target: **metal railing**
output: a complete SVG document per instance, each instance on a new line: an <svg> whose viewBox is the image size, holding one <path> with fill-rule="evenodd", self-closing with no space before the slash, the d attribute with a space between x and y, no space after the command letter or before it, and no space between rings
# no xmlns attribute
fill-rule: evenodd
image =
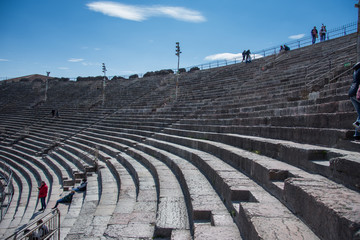
<svg viewBox="0 0 360 240"><path fill-rule="evenodd" d="M93 166L91 167L94 167L94 171L97 172L98 168L99 150L99 146L95 145L95 147L94 145L90 151L87 151L85 150L78 155L76 161L80 162L81 161L84 159L88 159L92 161ZM75 160L73 160L74 165L75 164Z"/></svg>
<svg viewBox="0 0 360 240"><path fill-rule="evenodd" d="M357 22L353 22L330 30L326 34L326 38L327 40L336 38L347 35L353 33L357 32ZM230 65L242 62L242 57L235 58L226 60L213 61L206 63L195 65L188 67L184 67L188 71L193 68L197 67L201 70L209 69L219 67ZM259 50L252 52L251 56L252 60L268 56L279 53L280 49L280 45L261 50ZM312 40L311 36L307 36L309 37L304 37L300 39L284 43L285 44L291 48L289 49L295 49L311 45L312 44ZM132 75L117 75L119 77L128 78ZM0 82L9 78L6 77L0 77ZM68 78L72 81L76 81L77 78L73 77ZM143 77L144 73L139 73L141 74L137 74L140 78ZM115 76L107 76L108 79L111 79ZM176 73L178 69L171 69Z"/></svg>
<svg viewBox="0 0 360 240"><path fill-rule="evenodd" d="M342 26L328 31L326 37L327 40L336 38L347 35L353 33L357 31L357 22L353 22ZM214 61L198 65L187 67L186 70L189 70L194 67L198 67L201 70L208 69L225 66L234 64L242 62L242 57L240 58L236 58L228 60ZM280 52L280 46L275 46L277 47L273 47L253 52L250 57L254 60L255 59L264 57L276 54ZM295 49L307 46L312 45L312 37L305 37L300 39L285 43L291 49Z"/></svg>
<svg viewBox="0 0 360 240"><path fill-rule="evenodd" d="M336 69L336 67L342 66L344 63L340 61L342 63L334 68L333 63L339 62L338 57L337 59L335 55L337 51L344 51L348 49L354 48L356 44L352 44L339 49L337 49L330 53L329 54L326 58L318 60L318 61L306 67L306 74L305 78L306 82L306 86L308 86L321 79L329 73L330 72L327 72L310 81L306 81L308 80L319 72L323 70L322 65L324 65L324 62L328 62L328 69L331 73L331 70ZM351 65L356 61L356 59L349 57L345 61ZM315 69L310 72L309 71L310 68Z"/></svg>
<svg viewBox="0 0 360 240"><path fill-rule="evenodd" d="M28 239L37 239L46 240L44 239L60 240L60 211L57 209L55 209L40 219L38 219L28 224L27 226L11 235L11 236L7 237L6 240L15 239L19 240ZM40 228L44 228L42 227L45 226L47 230L47 233L43 236L42 236L35 238L33 237L37 236ZM41 220L41 222L38 221Z"/></svg>
<svg viewBox="0 0 360 240"><path fill-rule="evenodd" d="M326 35L326 40L328 40L348 35L357 32L357 22L353 22L348 24L329 30ZM197 65L190 66L185 68L187 72L188 71L193 68L198 68L201 70L209 69L226 66L242 62L242 56L237 58L214 61ZM276 46L265 49L252 52L251 57L252 60L272 55L280 53L280 46L284 44L279 44L281 45ZM289 46L291 50L307 46L312 45L312 36L307 36L309 37L304 37L300 39L284 43L285 45ZM176 73L177 69L171 69ZM126 78L130 76L123 76L122 77ZM139 76L143 76L143 74L138 74ZM108 78L110 79L113 77L109 76Z"/></svg>
<svg viewBox="0 0 360 240"><path fill-rule="evenodd" d="M4 183L5 188L3 190L0 194L0 222L1 222L9 207L13 197L14 189L12 181L13 177L13 173L11 169L4 163L0 161L0 176L1 176Z"/></svg>

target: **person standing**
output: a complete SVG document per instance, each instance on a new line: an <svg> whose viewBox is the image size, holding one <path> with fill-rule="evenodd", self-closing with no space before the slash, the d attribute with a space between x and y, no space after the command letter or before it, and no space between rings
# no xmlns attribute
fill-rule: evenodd
<svg viewBox="0 0 360 240"><path fill-rule="evenodd" d="M245 54L246 56L245 63L250 63L251 62L251 58L250 54L251 54L250 50L248 49Z"/></svg>
<svg viewBox="0 0 360 240"><path fill-rule="evenodd" d="M360 62L359 62L355 64L353 68L354 70L353 76L353 80L350 88L348 94L353 105L356 111L358 116L356 121L352 124L355 128L355 132L354 137L356 140L360 140L360 99L357 99L357 92L359 88L360 82Z"/></svg>
<svg viewBox="0 0 360 240"><path fill-rule="evenodd" d="M314 26L314 27L311 31L312 40L312 44L314 44L316 42L316 38L318 38L318 32L316 28L316 26Z"/></svg>
<svg viewBox="0 0 360 240"><path fill-rule="evenodd" d="M45 210L46 206L46 202L45 200L47 196L48 191L48 187L44 181L43 182L42 180L40 188L39 186L38 188L39 190L39 194L38 198L40 199L41 203L41 209L38 210L41 211Z"/></svg>
<svg viewBox="0 0 360 240"><path fill-rule="evenodd" d="M326 40L326 31L327 33L326 27L323 23L320 30L320 42L322 42Z"/></svg>

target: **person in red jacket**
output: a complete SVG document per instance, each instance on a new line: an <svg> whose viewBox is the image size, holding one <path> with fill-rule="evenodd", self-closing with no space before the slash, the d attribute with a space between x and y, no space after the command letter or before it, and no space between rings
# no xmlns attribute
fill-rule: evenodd
<svg viewBox="0 0 360 240"><path fill-rule="evenodd" d="M42 181L40 187L38 187L39 191L39 195L38 197L41 201L41 209L38 210L41 211L45 210L46 206L46 204L45 200L47 196L48 191L48 187L44 181Z"/></svg>

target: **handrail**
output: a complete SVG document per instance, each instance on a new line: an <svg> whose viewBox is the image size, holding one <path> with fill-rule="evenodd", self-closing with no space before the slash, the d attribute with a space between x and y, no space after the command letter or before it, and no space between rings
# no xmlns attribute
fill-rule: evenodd
<svg viewBox="0 0 360 240"><path fill-rule="evenodd" d="M329 60L331 56L337 52L342 51L355 46L356 44L357 43L353 44L352 44L336 50L337 51L333 51L327 56L327 60ZM306 70L310 68L311 67L317 66L318 63L318 65L322 64L323 61L324 63L324 59L321 59L319 60L314 63L313 63L309 66L308 66ZM317 67L316 67L314 71L306 74L305 79L306 79L310 76L317 72L318 71L322 69Z"/></svg>
<svg viewBox="0 0 360 240"><path fill-rule="evenodd" d="M329 41L330 37L335 38L353 33L357 31L357 22L353 22L342 26L328 31L326 39ZM213 67L214 64L216 68L217 67L225 66L242 62L242 58L235 58L230 60L216 61L211 62L190 67L186 68L187 70L193 67L199 67L201 70L214 68ZM305 37L300 39L285 43L288 46L292 49L295 49L311 45L312 43L312 37ZM272 55L277 54L280 50L278 46L273 47L266 49L257 51L252 53L252 59L260 58Z"/></svg>
<svg viewBox="0 0 360 240"><path fill-rule="evenodd" d="M326 39L328 40L331 38L333 39L353 33L357 32L357 22L351 22L351 23L329 30L327 33ZM233 59L218 61L214 61L206 63L195 65L188 67L184 67L187 71L192 68L197 67L201 70L210 69L234 64L242 62L242 58L233 58ZM251 54L252 59L260 58L276 54L279 52L279 46L276 46L265 49L256 51ZM292 49L295 49L311 45L312 44L311 37L303 37L303 38L285 43L288 46ZM122 76L116 75L119 77L127 78L131 75L120 75ZM6 77L0 77L0 84L1 80L5 80L9 78ZM75 82L77 78L71 77L70 80ZM145 74L141 73L137 75L141 77ZM170 69L176 73L177 69ZM108 79L110 79L115 76L108 76Z"/></svg>
<svg viewBox="0 0 360 240"><path fill-rule="evenodd" d="M317 78L308 83L306 83L305 88L308 89L310 88L308 87L312 87L308 85L315 83L314 82L320 81L318 80L323 79L324 76L328 74L333 74L328 72L327 72L321 75ZM341 73L337 75L332 77L329 81L330 83L333 80L342 76L353 70L353 68L350 68Z"/></svg>
<svg viewBox="0 0 360 240"><path fill-rule="evenodd" d="M342 26L328 31L326 39L329 41L330 37L335 38L347 35L353 33L357 31L357 22L353 22ZM234 58L229 60L215 61L210 62L189 67L186 68L187 71L194 67L197 67L202 70L225 66L234 64L242 62L242 58ZM276 54L280 52L280 50L278 46L272 47L267 49L256 51L251 54L252 59L260 58ZM300 39L285 43L288 46L292 49L295 49L311 45L312 43L312 37L305 37Z"/></svg>
<svg viewBox="0 0 360 240"><path fill-rule="evenodd" d="M48 230L48 234L47 234L40 239L48 239L59 240L60 238L60 211L56 208L41 218L37 219L30 223L25 227L6 238L6 240L15 239L20 240L31 239L30 237L34 234L36 234L40 227L44 225L46 226ZM37 224L39 220L43 220L41 224Z"/></svg>
<svg viewBox="0 0 360 240"><path fill-rule="evenodd" d="M95 145L94 148L89 151L84 150L84 151L79 154L77 160L80 161L83 159L87 158L93 161L94 166L95 170L96 173L98 169L98 160L99 150L97 145ZM92 158L93 156L93 160Z"/></svg>

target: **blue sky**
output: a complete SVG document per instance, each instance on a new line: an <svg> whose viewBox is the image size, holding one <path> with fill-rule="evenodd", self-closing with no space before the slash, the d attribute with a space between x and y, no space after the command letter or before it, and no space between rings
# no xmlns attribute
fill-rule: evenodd
<svg viewBox="0 0 360 240"><path fill-rule="evenodd" d="M356 0L308 0L296 1L274 0L224 0L220 1L208 0L115 0L111 1L65 0L58 1L50 0L0 0L0 79L36 74L44 74L50 70L50 76L61 77L93 76L102 75L102 63L106 64L108 76L139 74L162 69L175 69L177 65L177 58L175 54L175 43L180 41L181 53L180 67L188 67L208 62L215 59L218 54L222 56L241 53L245 49L257 51L292 41L295 36L308 36L314 25L319 28L323 22L329 30L357 20L357 10L354 6Z"/></svg>

